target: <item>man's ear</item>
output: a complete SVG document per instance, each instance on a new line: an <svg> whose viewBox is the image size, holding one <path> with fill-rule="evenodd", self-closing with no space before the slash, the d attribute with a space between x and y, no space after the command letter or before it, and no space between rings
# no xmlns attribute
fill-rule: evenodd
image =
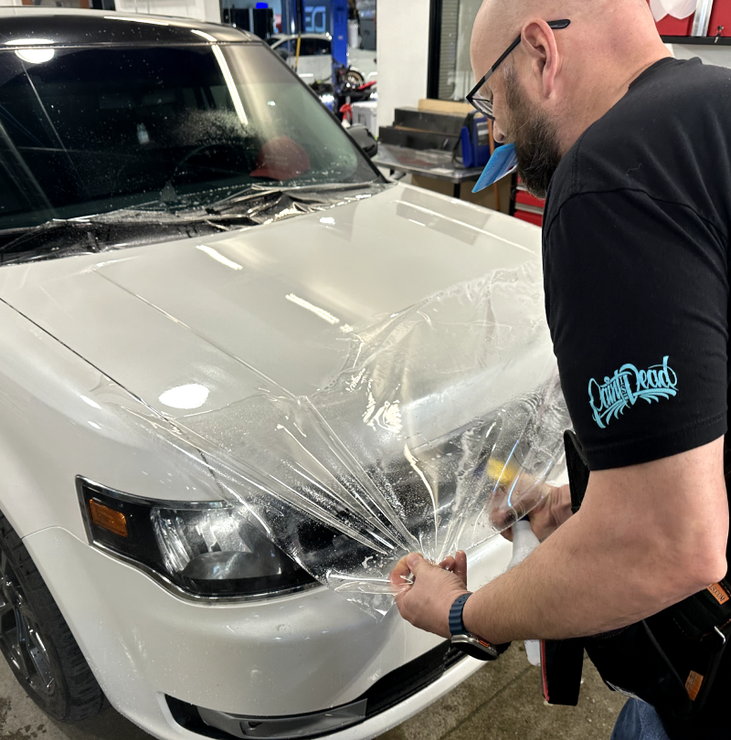
<svg viewBox="0 0 731 740"><path fill-rule="evenodd" d="M554 32L543 19L535 19L526 23L522 30L521 44L531 59L531 67L536 82L545 98L551 97L555 87L555 80L559 67L559 57Z"/></svg>

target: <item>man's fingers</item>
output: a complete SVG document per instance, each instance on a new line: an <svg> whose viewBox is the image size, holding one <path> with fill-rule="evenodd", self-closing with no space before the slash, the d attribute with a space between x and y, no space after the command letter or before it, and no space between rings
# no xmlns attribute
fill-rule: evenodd
<svg viewBox="0 0 731 740"><path fill-rule="evenodd" d="M442 561L439 565L440 568L450 571L461 578L466 584L467 574L467 561L466 552L459 550L455 556L449 556Z"/></svg>
<svg viewBox="0 0 731 740"><path fill-rule="evenodd" d="M440 568L451 571L453 572L455 567L456 560L453 556L449 556L443 560L439 565Z"/></svg>
<svg viewBox="0 0 731 740"><path fill-rule="evenodd" d="M398 591L402 590L405 585L409 585L408 581L411 571L407 563L407 557L403 556L399 561L392 571L389 577L390 583L393 588Z"/></svg>
<svg viewBox="0 0 731 740"><path fill-rule="evenodd" d="M452 570L454 574L461 578L467 584L467 557L464 551L459 550L456 554L455 559L455 564Z"/></svg>
<svg viewBox="0 0 731 740"><path fill-rule="evenodd" d="M424 563L433 567L423 557L420 553L411 553L401 558L391 572L389 579L392 590L397 594L402 592L407 589L412 585L417 569Z"/></svg>
<svg viewBox="0 0 731 740"><path fill-rule="evenodd" d="M389 581L398 606L401 613L408 621L412 621L405 605L411 597L410 593L420 591L428 594L435 583L451 583L455 588L454 575L457 579L456 586L461 580L463 589L467 582L467 559L465 551L459 551L453 556L448 556L438 566L427 560L419 553L411 553L400 559L389 575ZM425 579L420 590L418 585L422 583L418 573L422 573L421 579Z"/></svg>
<svg viewBox="0 0 731 740"><path fill-rule="evenodd" d="M406 556L406 563L409 568L411 573L416 576L419 570L425 567L437 567L428 561L419 553L411 553Z"/></svg>

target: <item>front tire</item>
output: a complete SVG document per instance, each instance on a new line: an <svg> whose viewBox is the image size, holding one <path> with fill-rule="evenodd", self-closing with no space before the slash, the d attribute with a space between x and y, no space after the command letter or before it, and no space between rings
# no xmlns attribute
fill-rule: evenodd
<svg viewBox="0 0 731 740"><path fill-rule="evenodd" d="M345 82L351 85L356 88L361 86L365 83L365 79L363 74L358 70L354 68L349 67L345 73L344 78Z"/></svg>
<svg viewBox="0 0 731 740"><path fill-rule="evenodd" d="M95 716L108 704L67 624L24 545L5 517L0 513L0 649L20 684L39 707L55 720L66 722L74 722Z"/></svg>

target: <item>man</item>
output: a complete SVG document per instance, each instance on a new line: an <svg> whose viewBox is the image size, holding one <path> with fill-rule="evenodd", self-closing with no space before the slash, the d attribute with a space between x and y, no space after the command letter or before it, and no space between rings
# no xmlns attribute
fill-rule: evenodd
<svg viewBox="0 0 731 740"><path fill-rule="evenodd" d="M544 227L544 260L547 315L568 407L592 473L580 512L571 517L567 488L557 489L530 520L542 543L523 563L471 595L461 611L465 630L494 644L530 638L559 639L594 635L638 622L723 579L727 569L728 502L724 476L724 442L728 383L729 237L731 230L731 71L673 59L660 40L646 0L485 0L476 20L472 41L472 64L477 81L485 76L519 33L521 39L475 93L476 105L493 113L496 141L515 143L522 180L538 195L549 188ZM448 638L448 614L457 597L467 592L464 552L439 567L412 553L391 574L401 615L417 626ZM725 721L725 699L731 695L731 669L726 658L700 718L663 727L650 706L630 699L619 719L614 738L723 738L731 736ZM414 576L414 586L403 585L409 570Z"/></svg>

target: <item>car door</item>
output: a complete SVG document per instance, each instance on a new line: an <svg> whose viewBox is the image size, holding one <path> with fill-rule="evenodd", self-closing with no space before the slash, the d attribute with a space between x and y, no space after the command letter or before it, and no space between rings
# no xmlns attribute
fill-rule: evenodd
<svg viewBox="0 0 731 740"><path fill-rule="evenodd" d="M331 42L326 38L303 37L301 41L300 56L297 72L308 83L330 79L332 74ZM289 63L293 65L294 58L291 58Z"/></svg>

